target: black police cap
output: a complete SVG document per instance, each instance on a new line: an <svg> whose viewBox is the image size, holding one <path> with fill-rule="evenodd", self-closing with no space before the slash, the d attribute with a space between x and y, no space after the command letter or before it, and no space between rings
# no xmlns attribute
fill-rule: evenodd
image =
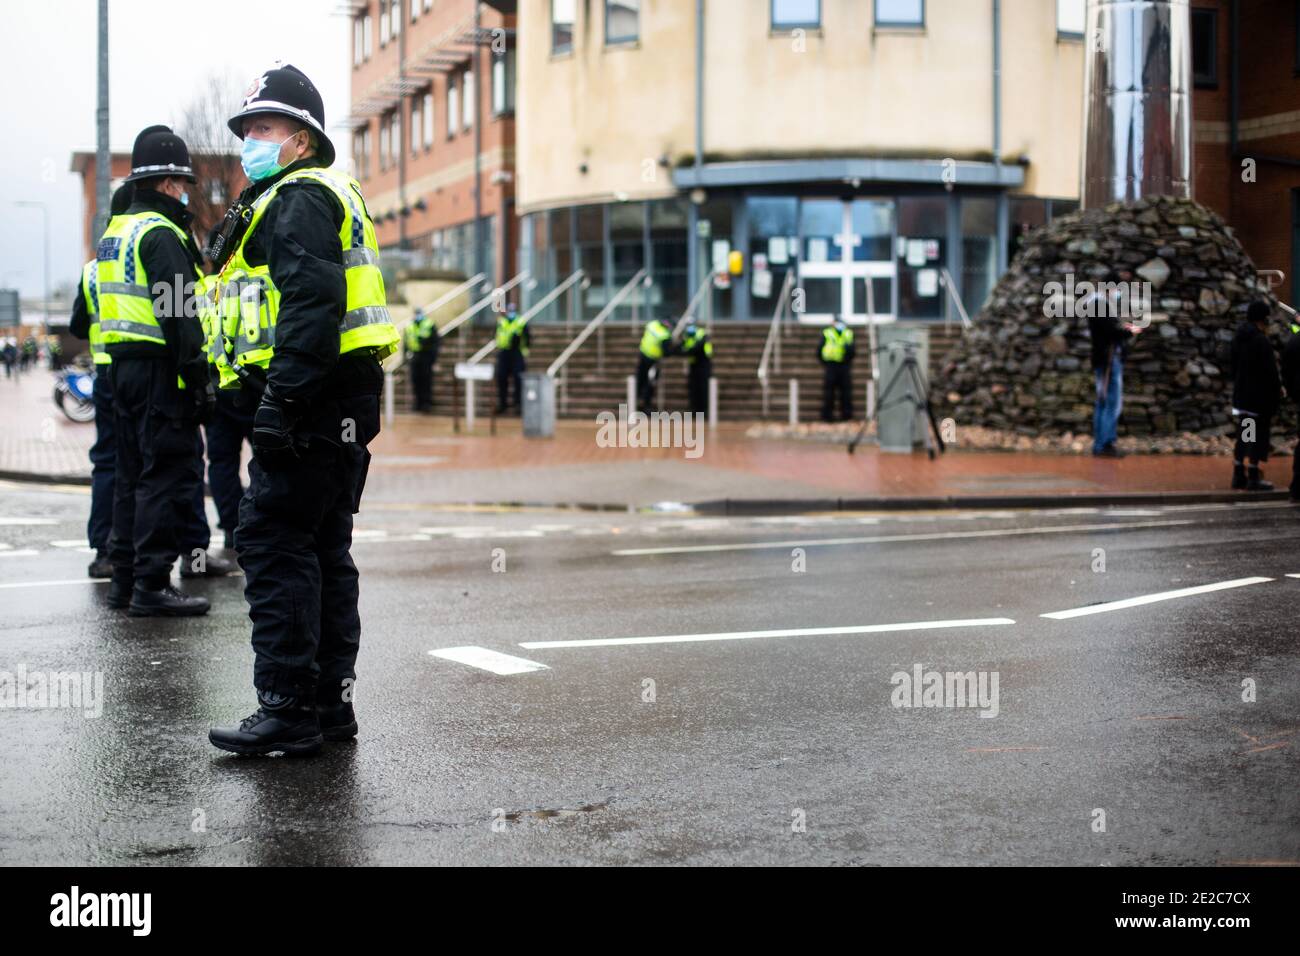
<svg viewBox="0 0 1300 956"><path fill-rule="evenodd" d="M323 101L319 93L306 75L290 64L268 70L255 79L246 92L239 111L228 122L228 126L237 137L243 140L243 120L252 115L270 113L287 116L305 124L316 136L319 144L318 156L325 165L332 165L336 155L335 148L325 131Z"/></svg>
<svg viewBox="0 0 1300 956"><path fill-rule="evenodd" d="M183 139L166 126L156 125L142 130L137 136L132 149L131 172L124 182L131 182L158 177L175 176L185 178L192 182L197 181L192 169L188 148Z"/></svg>

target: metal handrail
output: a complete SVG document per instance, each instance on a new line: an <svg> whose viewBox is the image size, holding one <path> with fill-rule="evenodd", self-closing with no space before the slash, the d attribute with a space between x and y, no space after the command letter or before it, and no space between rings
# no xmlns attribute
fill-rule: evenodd
<svg viewBox="0 0 1300 956"><path fill-rule="evenodd" d="M678 320L673 329L672 336L674 340L679 339L685 327L689 323L705 294L711 286L714 278L712 273L710 272L693 295L685 310Z"/></svg>
<svg viewBox="0 0 1300 956"><path fill-rule="evenodd" d="M485 273L479 273L458 285L421 310L427 314L431 313L478 283L487 278Z"/></svg>
<svg viewBox="0 0 1300 956"><path fill-rule="evenodd" d="M547 369L547 375L552 378L595 330L603 324L606 319L646 276L647 270L642 268L616 293L606 305L583 329Z"/></svg>
<svg viewBox="0 0 1300 956"><path fill-rule="evenodd" d="M462 312L449 322L439 328L438 333L440 337L444 337L490 304L498 294L508 291L530 276L529 270L524 270L503 285L495 288L479 302Z"/></svg>
<svg viewBox="0 0 1300 956"><path fill-rule="evenodd" d="M961 318L964 331L972 328L973 324L960 298L955 291L955 283L946 267L941 269L941 282L947 291Z"/></svg>
<svg viewBox="0 0 1300 956"><path fill-rule="evenodd" d="M769 331L757 371L757 377L762 381L766 381L769 361L776 347L779 332L785 309L789 303L794 277L794 269L788 269L784 279L770 325ZM780 372L778 356L776 370Z"/></svg>
<svg viewBox="0 0 1300 956"><path fill-rule="evenodd" d="M522 323L526 324L572 285L586 275L582 269L578 269L521 316ZM465 363L470 365L477 364L489 355L496 347L495 336L477 352Z"/></svg>

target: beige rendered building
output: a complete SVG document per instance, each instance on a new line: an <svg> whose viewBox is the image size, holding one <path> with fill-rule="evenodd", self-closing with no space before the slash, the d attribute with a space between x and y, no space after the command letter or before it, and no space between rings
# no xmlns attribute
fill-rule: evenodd
<svg viewBox="0 0 1300 956"><path fill-rule="evenodd" d="M980 306L1023 231L1077 206L1083 63L1083 0L488 0L500 12L518 16L517 202L520 217L520 264L538 279L533 300L581 266L591 281L582 308L589 316L640 268L654 280L643 292L643 308L665 317L683 310L693 291L713 272L712 310L716 319L769 319L788 271L794 269L804 296L802 320L822 323L837 314L865 323L869 278L878 321L946 318L954 308L941 280L946 270L971 313Z"/></svg>

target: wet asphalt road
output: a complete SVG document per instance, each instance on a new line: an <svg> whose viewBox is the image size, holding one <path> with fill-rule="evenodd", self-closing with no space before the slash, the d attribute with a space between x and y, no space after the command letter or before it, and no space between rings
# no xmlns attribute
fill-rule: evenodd
<svg viewBox="0 0 1300 956"><path fill-rule="evenodd" d="M1208 864L1300 861L1300 577L1300 509L1276 505L1131 510L810 516L773 519L544 511L485 513L382 500L357 518L364 632L357 697L361 738L311 759L239 759L210 748L205 731L254 709L241 578L202 582L215 607L206 619L136 620L103 608L105 585L83 582L85 490L3 485L0 497L0 672L101 671L105 687L102 717L66 708L0 709L0 864L764 863L887 864ZM921 669L998 674L998 716L967 707L892 707L892 675ZM967 620L1015 621L917 630L527 648L524 644ZM1259 575L1268 581L1060 620L1042 614ZM429 653L455 647L478 647L546 668L505 675ZM1258 699L1241 700L1248 677Z"/></svg>

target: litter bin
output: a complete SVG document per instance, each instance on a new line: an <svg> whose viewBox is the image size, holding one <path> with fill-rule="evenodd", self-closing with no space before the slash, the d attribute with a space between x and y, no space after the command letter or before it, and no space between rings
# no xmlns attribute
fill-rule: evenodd
<svg viewBox="0 0 1300 956"><path fill-rule="evenodd" d="M922 385L928 383L928 330L921 328L908 328L890 324L884 324L877 327L879 379L877 389L879 447L882 452L912 453L916 443L928 441L928 428L924 408L925 396Z"/></svg>
<svg viewBox="0 0 1300 956"><path fill-rule="evenodd" d="M555 425L555 380L544 372L525 372L523 376L523 391L522 414L523 433L525 437L553 437Z"/></svg>

